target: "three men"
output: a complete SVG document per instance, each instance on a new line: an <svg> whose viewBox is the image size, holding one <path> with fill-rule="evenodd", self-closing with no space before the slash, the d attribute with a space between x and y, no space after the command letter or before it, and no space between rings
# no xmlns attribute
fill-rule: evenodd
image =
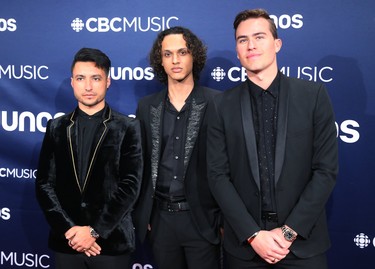
<svg viewBox="0 0 375 269"><path fill-rule="evenodd" d="M134 219L137 233L141 241L148 237L152 245L155 261L159 268L220 268L219 234L220 212L216 199L224 216L224 247L229 268L327 268L325 252L330 245L324 208L334 186L338 169L336 133L332 108L325 87L320 84L286 77L278 71L276 54L280 51L283 42L278 38L275 25L266 11L257 9L244 11L238 14L234 22L237 55L248 76L248 80L238 86L219 95L213 90L198 86L197 81L206 61L206 48L192 32L182 27L174 27L159 33L150 54L151 64L158 79L167 85L166 89L140 100L136 115L140 122L145 166L140 196L134 211ZM72 114L49 122L42 150L37 183L38 198L52 228L50 246L58 252L57 259L61 262L76 251L90 256L103 255L108 241L109 253L126 253L134 247L128 240L132 235L129 212L137 195L141 165L139 134L137 122L118 115L103 103L105 92L91 94L86 88L83 94L76 94L79 106ZM112 200L98 190L105 189L100 176L113 171L113 179L121 168L115 167L118 163L123 164L126 181L110 187L106 192ZM99 137L101 128L107 128L107 121L113 115L124 120L115 129L122 135L111 134L112 142L104 147ZM123 237L113 237L120 217L124 217L127 229ZM87 78L86 73L75 75L73 63L72 88ZM90 121L98 111L101 120L94 124ZM103 70L100 64L89 61L93 65L87 67ZM123 247L113 250L112 241ZM105 159L96 154L106 152ZM104 165L94 166L99 159ZM65 195L69 190L74 198Z"/></svg>

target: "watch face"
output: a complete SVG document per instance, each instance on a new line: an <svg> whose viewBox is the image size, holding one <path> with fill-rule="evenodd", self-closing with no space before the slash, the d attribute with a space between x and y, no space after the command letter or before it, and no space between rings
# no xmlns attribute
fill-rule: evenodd
<svg viewBox="0 0 375 269"><path fill-rule="evenodd" d="M282 232L284 236L284 238L288 241L293 241L295 239L296 235L292 230L284 226L282 228Z"/></svg>
<svg viewBox="0 0 375 269"><path fill-rule="evenodd" d="M95 230L91 228L90 233L91 236L95 238L98 238L99 236L99 235Z"/></svg>
<svg viewBox="0 0 375 269"><path fill-rule="evenodd" d="M293 239L293 233L289 232L291 231L286 231L284 235L286 239L290 241L291 240Z"/></svg>

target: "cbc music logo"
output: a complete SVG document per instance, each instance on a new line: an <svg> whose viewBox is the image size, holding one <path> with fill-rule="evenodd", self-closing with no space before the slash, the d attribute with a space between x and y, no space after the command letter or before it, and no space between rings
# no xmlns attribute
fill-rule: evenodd
<svg viewBox="0 0 375 269"><path fill-rule="evenodd" d="M173 23L174 22L179 20L179 18L175 16L167 17L159 17L156 16L152 17L134 17L130 18L124 17L116 17L112 18L102 17L93 17L89 18L85 21L79 18L73 19L71 23L71 27L75 32L79 32L85 29L90 32L125 32L129 31L138 32L146 32L150 31L157 32L170 28Z"/></svg>
<svg viewBox="0 0 375 269"><path fill-rule="evenodd" d="M20 168L10 168L0 167L0 178L8 178L27 179L35 179L36 177L37 170L36 169Z"/></svg>
<svg viewBox="0 0 375 269"><path fill-rule="evenodd" d="M371 244L371 240L366 234L362 233L359 234L355 236L357 237L354 238L354 242L356 245L357 246L362 249L367 247ZM374 236L373 242L374 248L375 246L375 238Z"/></svg>
<svg viewBox="0 0 375 269"><path fill-rule="evenodd" d="M301 66L293 67L285 66L280 68L280 72L281 72L285 75L290 77L294 77L311 81L320 81L324 83L328 83L333 81L333 74L332 76L333 68L329 66L318 67L316 66ZM229 68L227 72L221 67L217 66L211 72L211 76L215 81L219 82L223 80L227 76L230 81L234 82L245 81L247 78L246 69L243 67L233 67Z"/></svg>
<svg viewBox="0 0 375 269"><path fill-rule="evenodd" d="M30 267L37 268L50 268L50 256L46 254L29 253L11 252L7 252L1 251L0 254L0 265L5 265L7 269L8 268L12 267L21 267L25 268L27 267L32 268Z"/></svg>
<svg viewBox="0 0 375 269"><path fill-rule="evenodd" d="M217 67L212 70L211 75L214 80L218 82L224 79L226 75L226 72L221 67Z"/></svg>
<svg viewBox="0 0 375 269"><path fill-rule="evenodd" d="M0 65L0 79L7 77L9 79L22 80L20 79L32 80L36 80L38 79L43 80L47 80L49 77L48 73L49 67L45 65L38 66L34 65L8 65L6 66Z"/></svg>
<svg viewBox="0 0 375 269"><path fill-rule="evenodd" d="M71 24L72 29L77 32L79 32L84 28L84 24L82 20L78 18L77 18L73 20Z"/></svg>

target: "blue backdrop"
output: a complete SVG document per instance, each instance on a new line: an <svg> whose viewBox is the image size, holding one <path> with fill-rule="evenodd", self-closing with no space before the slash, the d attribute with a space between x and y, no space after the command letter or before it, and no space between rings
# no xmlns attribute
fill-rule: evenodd
<svg viewBox="0 0 375 269"><path fill-rule="evenodd" d="M112 60L112 84L106 100L117 110L129 115L134 114L139 98L164 87L155 80L147 59L147 55L158 32L169 27L179 25L187 27L197 34L208 46L208 60L201 79L201 84L221 90L232 87L246 77L236 57L232 23L236 14L243 9L263 7L271 13L277 25L283 44L278 60L280 68L288 76L323 82L327 84L336 115L340 160L340 171L336 187L328 204L328 217L332 243L329 255L330 268L371 268L375 249L375 178L372 171L375 152L374 138L375 132L375 89L372 79L375 74L375 5L374 1L325 0L307 1L239 0L235 1L213 0L198 1L96 0L39 1L1 0L0 17L0 256L0 268L53 268L53 254L47 247L47 235L48 227L35 200L34 183L38 156L47 120L72 110L76 104L70 85L70 66L74 53L83 46L102 49ZM155 268L146 248L140 250L132 269Z"/></svg>

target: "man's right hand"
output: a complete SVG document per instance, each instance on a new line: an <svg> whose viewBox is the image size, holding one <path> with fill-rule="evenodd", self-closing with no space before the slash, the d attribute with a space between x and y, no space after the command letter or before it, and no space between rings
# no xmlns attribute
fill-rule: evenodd
<svg viewBox="0 0 375 269"><path fill-rule="evenodd" d="M65 236L68 241L68 245L73 249L79 252L83 252L87 255L88 254L95 256L99 254L100 254L101 248L96 242L96 238L92 237L90 233L90 227L88 226L74 226L68 230L65 234Z"/></svg>
<svg viewBox="0 0 375 269"><path fill-rule="evenodd" d="M89 257L92 256L96 256L100 254L101 248L95 241L94 244L88 249L83 252Z"/></svg>
<svg viewBox="0 0 375 269"><path fill-rule="evenodd" d="M290 244L286 246L283 236L278 233L276 229L271 231L261 230L251 243L251 245L255 252L263 259L270 264L274 264L283 259L284 259L289 252L289 248Z"/></svg>

